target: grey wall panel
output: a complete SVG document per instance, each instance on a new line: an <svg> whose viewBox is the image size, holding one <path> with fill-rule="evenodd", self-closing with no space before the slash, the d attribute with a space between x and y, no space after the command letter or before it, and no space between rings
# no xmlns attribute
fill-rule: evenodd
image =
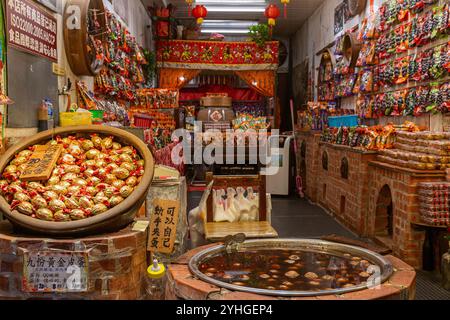
<svg viewBox="0 0 450 320"><path fill-rule="evenodd" d="M8 95L15 103L8 107L8 112L7 127L12 128L31 128L38 127L38 109L41 102L44 98L49 98L53 103L55 110L56 122L59 118L58 107L57 76L52 73L52 63L50 60L36 56L8 47L7 53Z"/></svg>

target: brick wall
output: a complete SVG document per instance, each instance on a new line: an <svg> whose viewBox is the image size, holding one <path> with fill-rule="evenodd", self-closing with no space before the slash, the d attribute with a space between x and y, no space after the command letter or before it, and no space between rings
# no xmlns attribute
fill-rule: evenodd
<svg viewBox="0 0 450 320"><path fill-rule="evenodd" d="M320 164L319 149L320 134L313 133L309 132L297 132L297 140L298 148L297 163L298 173L302 176L303 184L303 190L305 194L311 201L316 202L317 200L317 186L316 175L317 169ZM302 168L302 162L304 162L304 166ZM302 148L305 151L302 154Z"/></svg>
<svg viewBox="0 0 450 320"><path fill-rule="evenodd" d="M317 171L316 175L317 189L317 202L329 210L336 218L353 231L360 235L364 235L367 233L366 218L367 207L369 196L369 181L368 168L369 162L375 159L376 154L372 152L365 152L347 147L321 143L319 146ZM345 160L348 165L348 173L347 178L342 178L341 168ZM322 162L323 153L327 153L328 163L328 170L323 169Z"/></svg>
<svg viewBox="0 0 450 320"><path fill-rule="evenodd" d="M7 222L0 222L0 299L72 299L95 300L135 300L142 299L145 295L145 282L147 263L146 234L141 232L134 232L129 228L117 233L95 237L76 240L51 240L40 238L18 237L13 235L11 225ZM88 251L89 263L89 292L77 294L33 294L22 292L21 286L23 271L23 253L28 250L34 250L45 247L55 249L71 251Z"/></svg>
<svg viewBox="0 0 450 320"><path fill-rule="evenodd" d="M425 232L418 230L413 227L412 223L420 221L418 189L419 182L443 181L445 177L443 173L437 172L424 172L400 168L378 162L374 162L370 164L369 175L370 185L369 192L369 201L367 217L368 224L368 235L371 237L376 237L380 235L380 228L383 224L385 211L381 209L387 204L385 195L382 189L386 190L387 185L391 193L393 220L391 242L391 247L395 255L399 257L409 264L416 268L422 268L422 249L425 238Z"/></svg>

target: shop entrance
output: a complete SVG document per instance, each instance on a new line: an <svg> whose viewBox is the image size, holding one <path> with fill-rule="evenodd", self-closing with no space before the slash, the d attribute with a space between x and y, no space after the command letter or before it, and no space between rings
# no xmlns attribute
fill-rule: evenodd
<svg viewBox="0 0 450 320"><path fill-rule="evenodd" d="M381 190L379 194L376 208L375 229L375 236L378 238L388 239L392 240L393 234L393 205L391 189L387 184Z"/></svg>

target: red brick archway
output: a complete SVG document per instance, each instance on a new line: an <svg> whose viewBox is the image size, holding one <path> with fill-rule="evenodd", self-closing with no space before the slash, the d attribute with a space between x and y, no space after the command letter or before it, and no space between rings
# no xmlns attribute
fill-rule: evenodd
<svg viewBox="0 0 450 320"><path fill-rule="evenodd" d="M375 229L375 236L387 237L392 238L393 234L393 202L392 193L389 185L384 185L381 189L379 193L377 202L376 206Z"/></svg>

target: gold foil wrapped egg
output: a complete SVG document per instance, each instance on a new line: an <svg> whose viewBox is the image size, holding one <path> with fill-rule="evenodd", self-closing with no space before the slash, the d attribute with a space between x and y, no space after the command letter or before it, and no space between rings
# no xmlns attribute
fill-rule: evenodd
<svg viewBox="0 0 450 320"><path fill-rule="evenodd" d="M66 198L64 199L64 203L66 207L66 208L71 209L78 209L80 206L77 201L73 198Z"/></svg>
<svg viewBox="0 0 450 320"><path fill-rule="evenodd" d="M107 137L102 140L102 147L105 149L112 149L113 147L113 139L111 137Z"/></svg>
<svg viewBox="0 0 450 320"><path fill-rule="evenodd" d="M128 154L124 153L120 155L119 156L119 160L122 162L128 162L132 163L133 161L132 157Z"/></svg>
<svg viewBox="0 0 450 320"><path fill-rule="evenodd" d="M83 150L82 149L79 145L73 143L69 145L68 150L70 154L76 157L78 157L82 155L83 154Z"/></svg>
<svg viewBox="0 0 450 320"><path fill-rule="evenodd" d="M116 176L113 174L107 174L104 178L104 182L108 184L112 184L115 180L117 180Z"/></svg>
<svg viewBox="0 0 450 320"><path fill-rule="evenodd" d="M68 154L64 154L60 159L61 159L61 163L68 165L74 165L76 161L75 157L73 155L66 153Z"/></svg>
<svg viewBox="0 0 450 320"><path fill-rule="evenodd" d="M136 170L136 165L135 165L131 162L123 162L120 166L120 167L125 169L129 171L130 172L134 172L132 171Z"/></svg>
<svg viewBox="0 0 450 320"><path fill-rule="evenodd" d="M107 211L108 211L108 207L106 205L102 204L96 204L92 209L92 214L95 216L103 213Z"/></svg>
<svg viewBox="0 0 450 320"><path fill-rule="evenodd" d="M93 143L95 148L99 148L99 150L102 146L102 142L103 140L99 136L93 135L91 139L91 140Z"/></svg>
<svg viewBox="0 0 450 320"><path fill-rule="evenodd" d="M96 158L100 153L100 151L96 149L92 149L86 152L86 157L89 161L90 160L96 159Z"/></svg>
<svg viewBox="0 0 450 320"><path fill-rule="evenodd" d="M124 186L120 189L120 193L121 197L126 198L128 198L131 194L133 191L133 187L131 187L127 185L128 186Z"/></svg>
<svg viewBox="0 0 450 320"><path fill-rule="evenodd" d="M44 190L45 188L41 183L35 182L30 182L27 184L27 188L31 190L35 190L40 191Z"/></svg>
<svg viewBox="0 0 450 320"><path fill-rule="evenodd" d="M92 186L88 186L85 191L91 196L95 196L98 192L98 189L97 188Z"/></svg>
<svg viewBox="0 0 450 320"><path fill-rule="evenodd" d="M45 191L43 195L45 199L49 200L48 201L56 199L59 197L58 193L57 193L53 191Z"/></svg>
<svg viewBox="0 0 450 320"><path fill-rule="evenodd" d="M110 163L106 168L108 170L112 171L119 168L119 167L118 165L114 163Z"/></svg>
<svg viewBox="0 0 450 320"><path fill-rule="evenodd" d="M132 176L133 177L129 177L126 181L126 184L131 187L135 187L137 185L138 181L138 179L136 177Z"/></svg>
<svg viewBox="0 0 450 320"><path fill-rule="evenodd" d="M68 187L68 194L72 195L76 195L80 193L81 189L81 187L77 185L72 185Z"/></svg>
<svg viewBox="0 0 450 320"><path fill-rule="evenodd" d="M22 192L18 192L14 194L14 200L16 200L20 202L30 202L31 200L31 198L26 194Z"/></svg>
<svg viewBox="0 0 450 320"><path fill-rule="evenodd" d="M138 167L144 167L145 163L144 160L140 159L142 160L138 160L136 163Z"/></svg>
<svg viewBox="0 0 450 320"><path fill-rule="evenodd" d="M127 146L123 147L121 150L120 148L120 152L121 154L125 154L132 155L134 151L134 150L131 146Z"/></svg>
<svg viewBox="0 0 450 320"><path fill-rule="evenodd" d="M92 184L93 186L97 186L98 184L102 182L103 181L99 178L95 176L91 177L87 179L88 184Z"/></svg>
<svg viewBox="0 0 450 320"><path fill-rule="evenodd" d="M30 156L34 153L30 150L25 150L21 151L18 155L19 157L23 157L27 158L32 157Z"/></svg>
<svg viewBox="0 0 450 320"><path fill-rule="evenodd" d="M43 208L47 208L48 206L48 204L46 200L41 196L37 196L33 198L31 202L34 207L38 209Z"/></svg>
<svg viewBox="0 0 450 320"><path fill-rule="evenodd" d="M64 213L64 211L59 211L55 213L54 213L53 217L55 221L60 222L67 222L71 221L71 218L69 214Z"/></svg>
<svg viewBox="0 0 450 320"><path fill-rule="evenodd" d="M84 176L88 178L91 177L92 177L96 174L96 170L95 170L91 168L88 169L84 171Z"/></svg>
<svg viewBox="0 0 450 320"><path fill-rule="evenodd" d="M104 193L106 197L110 198L115 195L115 194L119 192L118 191L115 187L110 186L108 187L104 190Z"/></svg>
<svg viewBox="0 0 450 320"><path fill-rule="evenodd" d="M119 179L123 180L127 179L130 175L130 173L127 169L121 168L116 168L118 169L114 169L112 173Z"/></svg>
<svg viewBox="0 0 450 320"><path fill-rule="evenodd" d="M87 167L95 167L96 165L96 160L88 160L84 162L84 165Z"/></svg>
<svg viewBox="0 0 450 320"><path fill-rule="evenodd" d="M73 220L82 220L87 218L87 217L84 211L80 209L75 209L70 212L70 218Z"/></svg>
<svg viewBox="0 0 450 320"><path fill-rule="evenodd" d="M9 174L15 174L18 170L17 166L13 165L10 165L5 168L4 173Z"/></svg>
<svg viewBox="0 0 450 320"><path fill-rule="evenodd" d="M27 159L26 157L18 156L12 161L11 160L11 165L19 166L23 164L26 164L27 163Z"/></svg>
<svg viewBox="0 0 450 320"><path fill-rule="evenodd" d="M51 191L53 191L59 194L60 195L66 195L68 192L68 188L60 184L56 184L56 185L51 186Z"/></svg>
<svg viewBox="0 0 450 320"><path fill-rule="evenodd" d="M73 183L75 185L82 187L86 187L87 185L87 184L86 180L81 178L78 178L74 180Z"/></svg>
<svg viewBox="0 0 450 320"><path fill-rule="evenodd" d="M48 221L54 221L53 212L50 210L46 208L41 208L36 211L36 217L41 220Z"/></svg>
<svg viewBox="0 0 450 320"><path fill-rule="evenodd" d="M61 180L64 181L72 181L78 178L77 174L73 173L66 173L62 178Z"/></svg>
<svg viewBox="0 0 450 320"><path fill-rule="evenodd" d="M121 144L117 142L113 142L112 146L113 150L120 150L122 148Z"/></svg>
<svg viewBox="0 0 450 320"><path fill-rule="evenodd" d="M124 185L125 187L125 182L123 180L119 180L117 179L115 180L110 184L117 189L121 189Z"/></svg>
<svg viewBox="0 0 450 320"><path fill-rule="evenodd" d="M61 181L59 184L62 186L66 188L68 188L72 185L71 182L67 181Z"/></svg>
<svg viewBox="0 0 450 320"><path fill-rule="evenodd" d="M124 199L124 198L120 196L113 196L109 201L112 207L114 207L118 205L125 200Z"/></svg>
<svg viewBox="0 0 450 320"><path fill-rule="evenodd" d="M83 140L81 144L81 147L85 150L83 151L88 151L94 148L94 143L90 140Z"/></svg>
<svg viewBox="0 0 450 320"><path fill-rule="evenodd" d="M49 201L49 203L48 208L52 210L54 212L66 209L66 205L65 204L62 200L56 199Z"/></svg>
<svg viewBox="0 0 450 320"><path fill-rule="evenodd" d="M23 214L28 216L32 216L34 213L34 209L32 204L28 202L21 202L16 208L18 212L22 213Z"/></svg>
<svg viewBox="0 0 450 320"><path fill-rule="evenodd" d="M64 164L63 169L66 173L70 173L79 174L81 172L81 168L77 165L65 165Z"/></svg>
<svg viewBox="0 0 450 320"><path fill-rule="evenodd" d="M51 176L49 180L47 181L47 185L52 186L57 184L61 181L60 178L61 177L55 176Z"/></svg>
<svg viewBox="0 0 450 320"><path fill-rule="evenodd" d="M93 202L96 204L103 204L109 201L109 197L108 199L105 195L101 195L97 194L93 199Z"/></svg>
<svg viewBox="0 0 450 320"><path fill-rule="evenodd" d="M91 208L95 205L94 204L88 197L84 196L84 197L79 198L78 202L79 202L80 207L84 208L85 209Z"/></svg>

